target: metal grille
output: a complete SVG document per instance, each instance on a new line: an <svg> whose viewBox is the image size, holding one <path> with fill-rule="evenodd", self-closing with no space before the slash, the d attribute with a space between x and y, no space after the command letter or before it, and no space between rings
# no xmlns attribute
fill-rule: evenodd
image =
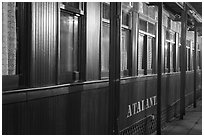
<svg viewBox="0 0 204 137"><path fill-rule="evenodd" d="M140 135L149 134L153 133L156 129L156 119L152 119L152 117L147 117L147 118L141 121L134 124L128 128L124 130L120 131L120 133L118 134L123 135Z"/></svg>

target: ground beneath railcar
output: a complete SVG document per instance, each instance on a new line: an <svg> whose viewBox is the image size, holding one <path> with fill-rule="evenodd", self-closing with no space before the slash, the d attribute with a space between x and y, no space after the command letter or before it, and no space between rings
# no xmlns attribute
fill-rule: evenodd
<svg viewBox="0 0 204 137"><path fill-rule="evenodd" d="M194 106L191 106L186 109L186 113L183 120L176 119L166 124L168 125L162 130L162 135L202 135L202 100L198 100L200 101L197 101L197 107L195 108L192 107Z"/></svg>

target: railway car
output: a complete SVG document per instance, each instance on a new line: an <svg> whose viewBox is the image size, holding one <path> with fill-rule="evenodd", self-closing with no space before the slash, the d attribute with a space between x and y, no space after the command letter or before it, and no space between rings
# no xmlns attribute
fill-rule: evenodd
<svg viewBox="0 0 204 137"><path fill-rule="evenodd" d="M201 76L202 70L202 3L184 2L165 2L161 3L151 2L25 2L2 2L2 124L2 134L17 135L22 134L33 135L78 134L82 135L103 134L152 134L157 130L159 122L163 128L166 123L179 116L185 116L185 108L193 103L196 107L196 99L200 98L202 94Z"/></svg>

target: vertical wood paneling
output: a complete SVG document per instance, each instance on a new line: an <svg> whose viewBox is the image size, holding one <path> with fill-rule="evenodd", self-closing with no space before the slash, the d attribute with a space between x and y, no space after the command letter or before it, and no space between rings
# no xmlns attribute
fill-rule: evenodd
<svg viewBox="0 0 204 137"><path fill-rule="evenodd" d="M29 128L27 116L26 111L26 103L16 103L14 104L2 105L2 134L11 134L9 135L17 134L15 135L24 134L28 134L28 130Z"/></svg>
<svg viewBox="0 0 204 137"><path fill-rule="evenodd" d="M82 93L81 98L81 134L98 134L96 135L104 134L108 134L108 103L109 105L108 96L108 88L104 88L102 89L93 89L88 92L86 92Z"/></svg>
<svg viewBox="0 0 204 137"><path fill-rule="evenodd" d="M98 73L99 75L99 45L100 27L100 3L96 2L89 2L91 3L87 3L87 52L87 59L86 76L86 80L95 80L99 78Z"/></svg>
<svg viewBox="0 0 204 137"><path fill-rule="evenodd" d="M81 120L80 115L82 114L81 111L81 95L78 91L78 93L69 94L55 97L53 99L53 104L54 122L53 124L55 132L54 134L80 134L80 128Z"/></svg>
<svg viewBox="0 0 204 137"><path fill-rule="evenodd" d="M49 2L48 3L42 2L38 3L32 3L32 49L31 53L32 57L31 62L32 60L31 75L31 86L34 87L46 85L51 85L56 83L56 68L57 38L57 30L56 32L57 26L57 3L53 3Z"/></svg>

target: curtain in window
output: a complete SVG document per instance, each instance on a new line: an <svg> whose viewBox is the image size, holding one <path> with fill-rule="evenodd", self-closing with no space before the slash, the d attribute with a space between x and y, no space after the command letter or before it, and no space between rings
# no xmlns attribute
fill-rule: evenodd
<svg viewBox="0 0 204 137"><path fill-rule="evenodd" d="M5 75L15 75L16 73L16 56L17 44L16 27L16 3L12 2L3 2L2 5L2 74Z"/></svg>

